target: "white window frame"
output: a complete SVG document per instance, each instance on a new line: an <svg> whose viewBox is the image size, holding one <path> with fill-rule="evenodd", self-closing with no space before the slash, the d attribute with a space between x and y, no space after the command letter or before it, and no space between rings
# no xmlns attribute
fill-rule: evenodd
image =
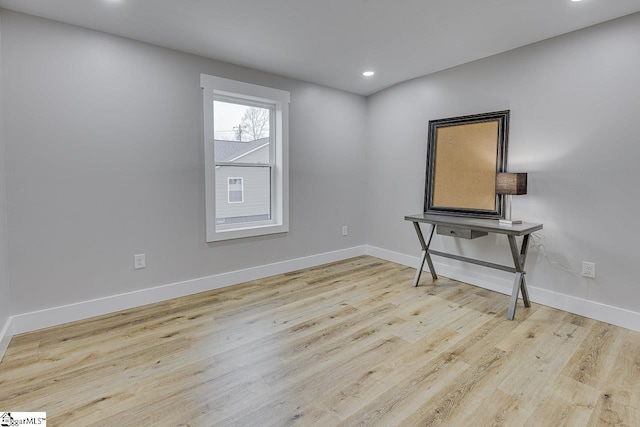
<svg viewBox="0 0 640 427"><path fill-rule="evenodd" d="M205 158L205 197L206 241L210 242L287 232L289 231L289 208L288 137L290 92L204 74L201 74L200 82L203 93L204 154ZM245 223L235 224L232 229L227 226L216 224L216 185L214 139L213 106L214 98L227 97L243 100L250 103L255 102L274 105L274 128L272 132L274 141L270 141L272 152L271 207L271 220L257 223Z"/></svg>
<svg viewBox="0 0 640 427"><path fill-rule="evenodd" d="M244 203L244 181L243 177L228 177L227 180L227 187L228 203L231 204ZM231 198L231 191L240 191L241 196L239 201L232 201ZM236 189L232 190L231 187L231 180L239 180L240 189L238 190Z"/></svg>

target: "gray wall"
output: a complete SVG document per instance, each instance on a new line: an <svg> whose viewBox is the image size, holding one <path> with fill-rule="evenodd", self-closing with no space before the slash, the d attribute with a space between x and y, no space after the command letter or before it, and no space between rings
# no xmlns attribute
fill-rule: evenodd
<svg viewBox="0 0 640 427"><path fill-rule="evenodd" d="M8 276L8 257L7 234L7 215L6 192L5 163L5 141L3 133L3 103L4 95L3 91L2 60L2 33L3 29L2 22L2 16L0 16L0 331L2 330L10 314L10 299Z"/></svg>
<svg viewBox="0 0 640 427"><path fill-rule="evenodd" d="M532 249L528 277L533 286L640 312L640 288L631 268L637 257L635 221L640 203L637 197L640 121L640 14L631 16L398 85L366 99L354 95L26 15L3 11L1 17L4 132L0 132L0 148L5 148L5 161L0 161L0 298L7 305L6 221L8 216L9 296L14 314L365 244L414 256L418 248L412 228L402 216L422 211L428 120L503 109L512 111L509 160L512 171L529 171L529 195L514 198L514 217L545 223L542 244ZM207 73L291 91L290 167L291 179L291 231L287 234L211 244L204 243L204 196L199 73ZM491 236L461 245L452 239L436 239L434 246L507 263L505 242ZM582 259L597 263L597 278L594 282L577 276ZM148 268L134 272L132 254L146 252ZM349 225L349 237L341 237L341 225Z"/></svg>
<svg viewBox="0 0 640 427"><path fill-rule="evenodd" d="M311 255L365 244L363 178L365 139L361 128L366 116L366 98L346 93L26 15L2 11L5 122L10 277L13 313L21 313ZM291 91L290 142L291 221L289 234L205 244L200 72ZM133 271L133 254L147 253L147 269ZM342 238L341 225L349 225L350 235Z"/></svg>
<svg viewBox="0 0 640 427"><path fill-rule="evenodd" d="M640 312L640 287L632 266L639 261L637 242L640 232L635 226L640 208L638 185L640 181L640 13L397 85L368 98L368 180L367 240L370 245L413 256L417 256L418 246L412 227L403 221L403 215L422 212L428 120L505 109L511 109L509 153L510 170L529 172L529 195L514 197L514 217L544 224L542 245L532 250L528 271L529 285ZM435 247L510 263L506 242L490 236L462 246L453 239L437 237L434 242ZM597 280L588 280L579 276L582 260L597 263ZM456 262L437 259L454 267Z"/></svg>

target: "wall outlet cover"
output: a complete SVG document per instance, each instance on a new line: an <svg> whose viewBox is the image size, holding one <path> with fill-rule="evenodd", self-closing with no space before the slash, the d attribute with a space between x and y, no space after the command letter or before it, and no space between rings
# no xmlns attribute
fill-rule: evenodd
<svg viewBox="0 0 640 427"><path fill-rule="evenodd" d="M134 269L141 269L146 267L146 258L145 254L137 254L135 255L134 256Z"/></svg>
<svg viewBox="0 0 640 427"><path fill-rule="evenodd" d="M585 277L591 278L595 278L596 276L596 267L595 263L589 262L584 262L583 260L582 265L582 275Z"/></svg>

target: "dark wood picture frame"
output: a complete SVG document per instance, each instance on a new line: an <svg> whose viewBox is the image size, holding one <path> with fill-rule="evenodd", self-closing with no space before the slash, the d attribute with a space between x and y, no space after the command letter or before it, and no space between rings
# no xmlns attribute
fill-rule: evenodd
<svg viewBox="0 0 640 427"><path fill-rule="evenodd" d="M496 174L507 170L508 135L510 110L494 112L429 121L424 213L495 219L503 218L504 209L504 197L495 193L495 184Z"/></svg>

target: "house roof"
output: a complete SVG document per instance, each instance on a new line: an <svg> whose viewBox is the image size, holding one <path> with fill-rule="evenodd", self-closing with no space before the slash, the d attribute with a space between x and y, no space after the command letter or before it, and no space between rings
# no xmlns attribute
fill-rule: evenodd
<svg viewBox="0 0 640 427"><path fill-rule="evenodd" d="M265 137L254 141L246 142L223 140L214 140L214 154L216 161L223 162L230 162L251 152L269 143L269 138Z"/></svg>

